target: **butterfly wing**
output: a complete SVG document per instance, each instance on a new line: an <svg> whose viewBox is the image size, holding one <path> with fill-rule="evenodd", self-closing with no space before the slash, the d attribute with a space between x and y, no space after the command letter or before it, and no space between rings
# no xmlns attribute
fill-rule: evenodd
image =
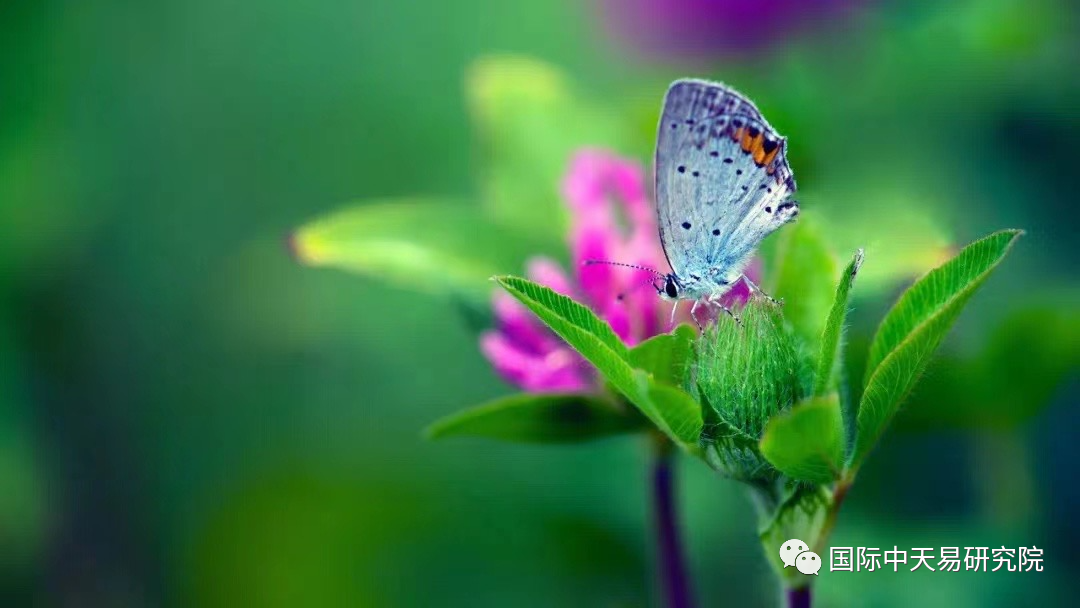
<svg viewBox="0 0 1080 608"><path fill-rule="evenodd" d="M761 240L798 214L798 204L787 199L796 190L795 182L786 158L786 141L770 126L751 101L734 90L719 83L688 79L675 81L667 92L659 125L655 162L658 221L665 254L675 274L688 282L730 281L735 279Z"/></svg>

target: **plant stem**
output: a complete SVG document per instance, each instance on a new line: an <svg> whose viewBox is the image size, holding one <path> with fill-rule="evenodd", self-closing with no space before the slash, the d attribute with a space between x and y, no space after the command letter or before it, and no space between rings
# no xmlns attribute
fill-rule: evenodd
<svg viewBox="0 0 1080 608"><path fill-rule="evenodd" d="M674 483L674 447L668 439L664 438L656 441L654 445L654 457L652 473L652 486L655 524L658 552L658 572L668 608L692 608L694 603L692 590L683 554L676 513Z"/></svg>
<svg viewBox="0 0 1080 608"><path fill-rule="evenodd" d="M834 488L832 504L830 506L818 537L817 544L814 551L820 554L826 545L829 537L836 523L839 510L844 500L852 482L852 477L842 477L836 484Z"/></svg>
<svg viewBox="0 0 1080 608"><path fill-rule="evenodd" d="M787 608L810 608L811 604L811 587L808 585L801 587L787 589Z"/></svg>
<svg viewBox="0 0 1080 608"><path fill-rule="evenodd" d="M833 489L832 502L823 522L814 547L815 553L821 554L827 545L829 536L835 526L840 508L854 479L854 473L850 472L840 478L836 483ZM808 584L801 587L786 589L786 603L788 608L811 608L811 586Z"/></svg>

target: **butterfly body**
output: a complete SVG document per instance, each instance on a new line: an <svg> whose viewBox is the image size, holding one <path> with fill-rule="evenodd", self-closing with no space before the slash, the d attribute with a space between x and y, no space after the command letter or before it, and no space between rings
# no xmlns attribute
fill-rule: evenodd
<svg viewBox="0 0 1080 608"><path fill-rule="evenodd" d="M785 223L793 221L799 212L798 203L789 199L797 187L786 159L786 139L777 134L750 100L724 84L692 79L676 80L667 91L659 124L655 159L657 209L660 237L672 273L664 276L657 293L664 299L714 302L738 281L761 241Z"/></svg>

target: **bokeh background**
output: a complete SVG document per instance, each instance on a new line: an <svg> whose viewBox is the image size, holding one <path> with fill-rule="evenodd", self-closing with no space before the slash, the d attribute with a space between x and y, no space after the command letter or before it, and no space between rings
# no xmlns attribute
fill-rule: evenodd
<svg viewBox="0 0 1080 608"><path fill-rule="evenodd" d="M671 79L688 75L723 79L750 95L789 141L803 208L827 217L839 252L869 244L867 267L911 274L992 229L1020 226L1029 232L965 312L924 384L865 467L842 513L833 544L850 547L1037 546L1044 549L1044 573L822 573L818 585L822 606L907 606L1072 605L1080 553L1077 382L1076 162L1080 159L1080 13L1071 0L843 1L565 0L414 2L281 1L13 1L0 4L0 603L7 606L655 606L644 445L632 436L570 447L523 446L481 441L424 442L419 431L435 418L508 391L476 349L476 324L450 300L397 281L300 266L283 243L292 228L349 203L426 196L473 203L491 193L484 180L507 152L479 131L466 77L480 60L510 54L556 71L592 111L636 126L610 145L646 164L662 91ZM780 595L756 540L754 515L743 489L686 460L680 490L693 572L703 605L771 606ZM856 289L850 341L856 354L905 281L883 275Z"/></svg>

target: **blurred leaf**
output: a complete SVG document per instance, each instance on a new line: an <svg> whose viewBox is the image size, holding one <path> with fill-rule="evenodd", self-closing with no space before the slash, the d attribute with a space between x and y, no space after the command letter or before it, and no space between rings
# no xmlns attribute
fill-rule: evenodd
<svg viewBox="0 0 1080 608"><path fill-rule="evenodd" d="M78 257L83 241L114 213L115 197L94 196L92 186L98 176L78 153L73 132L33 115L19 113L16 104L5 98L7 109L0 133L0 224L6 229L0 244L0 269L5 279L19 272L34 273L53 266L66 257Z"/></svg>
<svg viewBox="0 0 1080 608"><path fill-rule="evenodd" d="M485 437L510 441L544 443L574 442L647 429L644 419L634 413L620 411L611 403L595 395L581 394L516 394L452 414L435 422L424 433L430 439L460 436Z"/></svg>
<svg viewBox="0 0 1080 608"><path fill-rule="evenodd" d="M761 452L778 470L793 479L815 483L828 483L837 477L842 465L844 454L844 434L838 395L833 393L823 397L813 397L797 404L789 410L774 417L770 420L760 443Z"/></svg>
<svg viewBox="0 0 1080 608"><path fill-rule="evenodd" d="M797 223L782 230L765 273L767 287L766 292L778 299L784 299L783 311L785 319L792 325L796 333L813 352L817 350L835 293L832 286L836 284L839 271L838 261L822 237L818 227L811 218L802 217Z"/></svg>
<svg viewBox="0 0 1080 608"><path fill-rule="evenodd" d="M952 260L929 273L905 292L883 320L872 343L867 365L867 377L857 416L857 431L855 448L851 458L851 469L857 469L873 447L968 300L999 263L1022 232L1018 230L1007 230L994 233L967 246Z"/></svg>
<svg viewBox="0 0 1080 608"><path fill-rule="evenodd" d="M780 558L778 549L787 541L793 539L801 540L818 553L822 550L820 534L829 508L832 502L831 494L823 487L800 484L775 508L759 530L761 545L774 569L787 586L796 587L809 583L812 578L801 573L794 567L785 567Z"/></svg>
<svg viewBox="0 0 1080 608"><path fill-rule="evenodd" d="M306 265L335 267L387 280L401 286L427 292L449 292L474 302L486 299L490 291L489 279L493 274L519 269L527 257L551 249L550 245L494 223L480 207L444 201L415 201L405 200L368 203L348 208L307 224L293 234L290 243L296 256Z"/></svg>
<svg viewBox="0 0 1080 608"><path fill-rule="evenodd" d="M843 330L848 308L848 303L851 287L863 261L863 252L860 248L846 268L837 287L833 303L823 333L813 394L820 396L837 389L837 370L842 363L843 355L841 346Z"/></svg>
<svg viewBox="0 0 1080 608"><path fill-rule="evenodd" d="M193 533L185 563L183 579L191 605L220 607L241 605L262 608L285 608L299 606L356 606L361 608L394 605L393 597L400 592L386 586L379 568L397 568L407 554L401 541L428 524L422 516L429 497L406 483L367 479L361 481L334 470L285 467L256 480L242 477L234 482ZM305 555L318 558L298 559Z"/></svg>
<svg viewBox="0 0 1080 608"><path fill-rule="evenodd" d="M0 546L0 581L5 573L10 573L35 563L48 548L49 522L57 516L52 513L53 505L49 500L49 471L42 459L43 445L35 435L33 400L29 398L26 383L28 364L18 349L15 333L16 324L8 322L12 311L0 304L0 358L4 363L0 368L0 489Z"/></svg>
<svg viewBox="0 0 1080 608"><path fill-rule="evenodd" d="M477 60L467 74L467 95L484 155L482 180L486 205L500 221L556 239L565 234L567 214L560 198L560 187L572 153L582 146L604 147L626 152L629 146L625 142L632 133L623 119L606 107L592 106L576 98L565 75L555 67L533 59L514 56L492 56Z"/></svg>
<svg viewBox="0 0 1080 608"><path fill-rule="evenodd" d="M698 330L687 324L682 324L669 334L662 334L651 337L630 350L630 360L633 366L651 374L656 381L675 387L682 387L688 368L695 355L694 343L698 335Z"/></svg>
<svg viewBox="0 0 1080 608"><path fill-rule="evenodd" d="M838 198L850 198L847 204L838 209L824 208L822 214L822 227L832 244L840 251L862 249L873 262L860 272L860 295L867 296L889 292L901 282L920 275L950 259L956 252L953 240L939 211L923 201L903 192L886 192L868 185L865 189L850 193L832 195ZM866 200L873 200L874 204L867 204Z"/></svg>
<svg viewBox="0 0 1080 608"><path fill-rule="evenodd" d="M962 357L952 354L937 358L897 419L897 426L905 430L921 430L945 427L960 428L1010 429L1027 421L1048 405L1069 374L1080 368L1080 310L1074 298L1050 296L1045 298L1033 297L1039 303L1016 310L997 325L985 348L976 357Z"/></svg>
<svg viewBox="0 0 1080 608"><path fill-rule="evenodd" d="M644 371L634 369L630 362L630 353L608 324L586 307L548 288L518 277L504 276L495 278L501 286L522 303L572 347L596 367L606 380L621 393L658 427L686 449L695 450L702 426L700 408L690 396L680 390L660 384Z"/></svg>
<svg viewBox="0 0 1080 608"><path fill-rule="evenodd" d="M0 536L3 540L3 549L0 553L0 572L26 566L35 562L47 550L48 522L52 506L48 503L46 487L48 481L36 451L40 450L29 431L21 427L30 425L18 420L7 420L9 412L5 412L7 405L0 400L0 486L5 490L0 496Z"/></svg>

